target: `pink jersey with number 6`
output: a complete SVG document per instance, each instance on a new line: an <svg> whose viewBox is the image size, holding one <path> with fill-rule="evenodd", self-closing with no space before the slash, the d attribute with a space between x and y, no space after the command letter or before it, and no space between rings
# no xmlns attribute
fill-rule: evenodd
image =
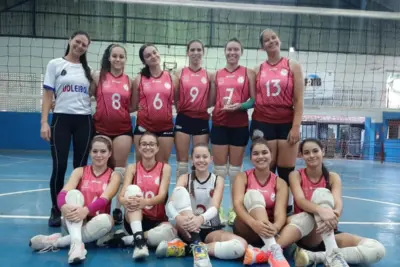
<svg viewBox="0 0 400 267"><path fill-rule="evenodd" d="M167 71L163 71L159 77L152 77L148 78L142 75L141 78L139 88L139 109L137 115L137 124L146 130L155 133L169 130L173 128L172 114L172 110L174 91L172 80L170 75Z"/></svg>

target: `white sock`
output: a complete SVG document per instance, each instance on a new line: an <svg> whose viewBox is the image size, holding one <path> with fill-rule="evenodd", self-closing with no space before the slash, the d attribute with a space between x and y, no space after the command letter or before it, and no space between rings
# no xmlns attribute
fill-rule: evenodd
<svg viewBox="0 0 400 267"><path fill-rule="evenodd" d="M123 240L125 245L130 246L128 245L133 245L134 243L134 239L133 235L128 235L130 236L125 236L121 239Z"/></svg>
<svg viewBox="0 0 400 267"><path fill-rule="evenodd" d="M289 206L293 206L294 202L294 200L292 192L289 190L288 207Z"/></svg>
<svg viewBox="0 0 400 267"><path fill-rule="evenodd" d="M268 251L272 245L276 244L276 241L274 237L267 238L263 237L260 238L263 240L263 241L265 245L262 249L265 251Z"/></svg>
<svg viewBox="0 0 400 267"><path fill-rule="evenodd" d="M140 221L132 221L130 224L131 230L132 228L132 233L134 234L138 232L142 231L142 222Z"/></svg>
<svg viewBox="0 0 400 267"><path fill-rule="evenodd" d="M329 255L331 254L334 248L338 248L335 238L334 232L332 231L328 233L326 233L321 235L324 243L325 245L326 250L326 254Z"/></svg>
<svg viewBox="0 0 400 267"><path fill-rule="evenodd" d="M66 225L70 235L71 241L71 243L78 242L78 243L82 242L82 229L83 221L77 222L79 223L74 223L67 220L65 220Z"/></svg>

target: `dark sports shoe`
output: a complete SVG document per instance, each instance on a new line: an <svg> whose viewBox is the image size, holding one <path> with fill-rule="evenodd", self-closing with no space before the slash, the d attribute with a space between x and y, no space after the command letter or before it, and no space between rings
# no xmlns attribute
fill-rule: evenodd
<svg viewBox="0 0 400 267"><path fill-rule="evenodd" d="M49 227L60 227L61 225L61 212L58 208L54 207L52 207L51 212L50 219L49 217L48 223Z"/></svg>
<svg viewBox="0 0 400 267"><path fill-rule="evenodd" d="M117 208L113 210L113 217L115 225L119 225L122 224L123 220L123 215L121 209Z"/></svg>

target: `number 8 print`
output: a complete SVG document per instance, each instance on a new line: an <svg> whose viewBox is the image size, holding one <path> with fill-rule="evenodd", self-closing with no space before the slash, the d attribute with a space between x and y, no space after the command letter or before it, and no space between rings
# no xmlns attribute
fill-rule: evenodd
<svg viewBox="0 0 400 267"><path fill-rule="evenodd" d="M121 101L120 103L121 98L120 94L116 93L115 92L112 96L112 106L115 110L119 110L121 107Z"/></svg>

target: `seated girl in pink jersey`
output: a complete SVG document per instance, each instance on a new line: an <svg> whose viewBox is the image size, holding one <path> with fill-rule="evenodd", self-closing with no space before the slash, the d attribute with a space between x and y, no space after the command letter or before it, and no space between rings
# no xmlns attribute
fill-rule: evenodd
<svg viewBox="0 0 400 267"><path fill-rule="evenodd" d="M171 174L171 167L166 163L156 161L155 157L159 149L159 143L157 138L153 133L145 132L140 137L138 151L142 159L135 164L129 165L126 170L123 187L119 196L120 203L124 206L125 212L124 229L129 235L128 237L122 232L117 231L113 236L108 239L103 239L101 245L113 247L134 246L133 259L139 259L147 257L149 253L147 245L151 247L155 247L162 241L170 241L177 237L176 231L168 221L165 211L165 204L167 200L168 190Z"/></svg>
<svg viewBox="0 0 400 267"><path fill-rule="evenodd" d="M96 111L93 118L96 132L97 135L106 135L113 141L113 149L112 156L115 162L115 171L117 171L123 176L127 163L128 155L131 150L133 133L132 128L132 121L130 116L130 112L132 100L132 91L130 78L124 72L125 63L127 58L126 51L123 46L116 44L110 44L104 52L101 63L101 70L97 71L92 74L93 80L91 84L91 94L96 98ZM117 224L122 223L122 213L120 209L120 205L117 200L116 208L113 212L113 216ZM123 180L121 178L121 185Z"/></svg>
<svg viewBox="0 0 400 267"><path fill-rule="evenodd" d="M268 261L271 267L290 267L284 256L281 247L277 244L275 238L285 224L286 220L286 211L288 195L288 187L284 180L278 177L270 171L271 153L267 145L267 141L260 137L255 137L251 145L250 152L250 158L254 168L238 174L233 184L233 196L234 206L237 216L234 222L233 231L236 235L243 237L249 243L244 260L244 264L250 264L266 262Z"/></svg>
<svg viewBox="0 0 400 267"><path fill-rule="evenodd" d="M247 243L244 239L229 232L221 230L223 227L219 218L218 209L220 207L224 190L224 179L221 177L209 172L209 168L212 158L207 144L198 144L194 146L192 153L192 159L193 163L192 172L180 176L178 180L175 188L167 205L167 213L170 219L176 220L176 227L182 239L186 242L192 245L189 247L179 239L174 240L170 242L161 242L157 249L156 254L159 257L172 256L184 256L192 251L194 259L194 266L212 266L208 254L217 258L228 260L241 258L244 254Z"/></svg>
<svg viewBox="0 0 400 267"><path fill-rule="evenodd" d="M60 233L56 233L49 236L37 235L30 240L30 245L34 251L47 251L56 248L62 248L70 246L68 262L72 264L78 263L85 260L87 252L84 243L95 241L109 233L113 226L113 220L109 214L111 201L116 194L120 184L120 177L119 173L113 171L113 165L111 156L112 152L112 142L107 136L95 136L91 143L90 156L92 161L92 165L77 168L72 173L67 183L59 194L57 199L58 205L63 215L65 225L69 235L64 236Z"/></svg>
<svg viewBox="0 0 400 267"><path fill-rule="evenodd" d="M137 111L136 126L134 130L134 139L135 149L139 151L139 141L143 133L147 131L153 133L158 137L159 145L159 149L155 159L161 162L168 163L171 152L174 142L173 118L172 109L174 97L174 88L176 84L175 78L167 71L162 69L160 65L160 55L158 49L153 44L143 44L139 50L139 57L144 66L139 75L133 80L133 110ZM136 153L136 160L140 161L140 153Z"/></svg>
<svg viewBox="0 0 400 267"><path fill-rule="evenodd" d="M306 168L295 171L290 174L290 186L294 196L295 204L295 215L288 218L288 225L283 228L276 242L284 248L296 242L298 246L304 249L297 249L295 257L296 266L307 266L312 263L316 264L323 263L327 266L348 266L348 264L371 264L377 262L385 256L385 249L383 245L375 240L337 231L337 225L343 210L341 180L338 174L327 170L323 163L324 150L321 142L315 139L306 139L300 145L300 151L306 164Z"/></svg>

